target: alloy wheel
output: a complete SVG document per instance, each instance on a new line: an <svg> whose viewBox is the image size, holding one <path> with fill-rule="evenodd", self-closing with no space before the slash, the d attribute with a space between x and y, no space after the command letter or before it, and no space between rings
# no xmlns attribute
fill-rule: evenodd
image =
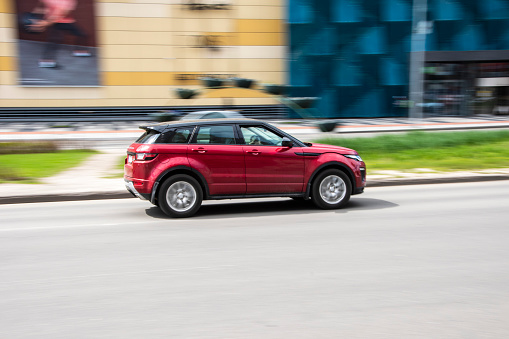
<svg viewBox="0 0 509 339"><path fill-rule="evenodd" d="M322 180L320 184L319 190L320 196L325 203L331 204L335 204L341 201L345 196L347 191L346 188L345 183L342 178L336 175L329 175Z"/></svg>
<svg viewBox="0 0 509 339"><path fill-rule="evenodd" d="M189 210L194 206L196 202L197 196L196 192L193 186L189 183L185 181L177 181L171 185L167 191L166 198L169 206L174 210L178 212L185 212Z"/></svg>

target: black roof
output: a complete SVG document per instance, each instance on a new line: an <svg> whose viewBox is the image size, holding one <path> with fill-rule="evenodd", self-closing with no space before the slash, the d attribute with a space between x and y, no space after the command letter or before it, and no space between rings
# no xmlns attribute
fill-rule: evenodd
<svg viewBox="0 0 509 339"><path fill-rule="evenodd" d="M221 124L251 123L258 123L267 124L266 122L259 120L245 118L245 119L219 118L215 119L206 119L186 120L168 121L155 124L145 125L140 126L140 128L145 130L149 129L161 132L168 127L188 126L191 125L195 126L198 125Z"/></svg>
<svg viewBox="0 0 509 339"><path fill-rule="evenodd" d="M262 124L267 126L278 131L283 135L295 141L299 146L303 147L307 146L307 145L293 136L278 128L262 120L250 119L247 118L243 119L221 118L215 119L208 119L186 120L171 121L165 122L144 126L139 127L146 130L153 130L161 133L169 127L188 126L204 125L219 124Z"/></svg>

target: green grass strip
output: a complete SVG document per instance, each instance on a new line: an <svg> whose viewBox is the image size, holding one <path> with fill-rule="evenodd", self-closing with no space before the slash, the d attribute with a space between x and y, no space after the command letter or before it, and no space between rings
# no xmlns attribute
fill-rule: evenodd
<svg viewBox="0 0 509 339"><path fill-rule="evenodd" d="M98 152L90 150L67 150L53 153L21 154L10 154L0 155L0 182L13 182L36 183L38 179L55 175L64 170L77 166L83 161L91 155Z"/></svg>
<svg viewBox="0 0 509 339"><path fill-rule="evenodd" d="M375 170L409 170L417 168L427 168L442 171L469 170L497 168L509 168L509 130L497 130L495 131L443 132L413 132L405 134L389 135L383 135L371 138L335 138L321 139L316 142L336 145L354 149L361 155L367 164L368 172Z"/></svg>

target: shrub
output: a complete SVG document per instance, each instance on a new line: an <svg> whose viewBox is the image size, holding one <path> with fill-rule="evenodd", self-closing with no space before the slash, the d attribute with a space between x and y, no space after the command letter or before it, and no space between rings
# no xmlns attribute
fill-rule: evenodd
<svg viewBox="0 0 509 339"><path fill-rule="evenodd" d="M55 142L48 141L46 142L0 142L0 154L19 154L42 153L52 153L58 151L58 148Z"/></svg>

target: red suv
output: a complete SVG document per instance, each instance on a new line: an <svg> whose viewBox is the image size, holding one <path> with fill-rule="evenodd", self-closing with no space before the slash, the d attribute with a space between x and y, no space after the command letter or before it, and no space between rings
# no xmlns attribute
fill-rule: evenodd
<svg viewBox="0 0 509 339"><path fill-rule="evenodd" d="M268 197L291 197L297 199L311 200L321 209L333 209L343 207L352 195L362 193L366 183L366 167L358 153L351 149L327 145L304 143L266 122L248 119L215 119L205 120L166 122L144 127L145 133L128 148L124 178L127 189L133 194L158 206L167 214L173 217L188 217L196 213L204 199L222 199Z"/></svg>

